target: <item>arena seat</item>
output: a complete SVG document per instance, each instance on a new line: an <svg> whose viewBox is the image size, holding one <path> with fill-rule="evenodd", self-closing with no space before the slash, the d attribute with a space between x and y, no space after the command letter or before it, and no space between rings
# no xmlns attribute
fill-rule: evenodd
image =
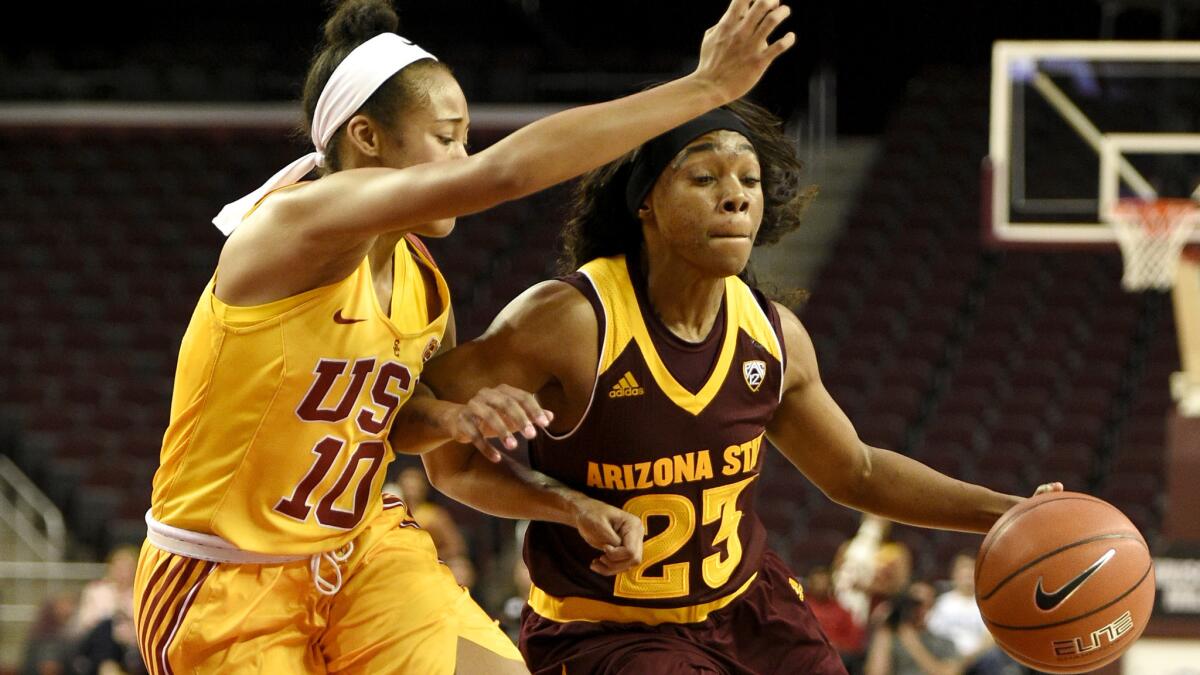
<svg viewBox="0 0 1200 675"><path fill-rule="evenodd" d="M814 340L826 385L867 440L959 470L996 489L1027 492L1048 469L1080 467L1081 489L1133 500L1147 495L1121 486L1126 475L1157 476L1164 439L1162 413L1170 402L1164 377L1178 367L1170 316L1161 297L1127 295L1119 289L1120 259L1111 254L986 250L979 241L977 169L986 148L987 76L979 70L938 68L920 75L887 125L877 158L806 304L798 310ZM199 292L209 280L222 239L207 223L214 210L295 157L297 145L281 134L241 129L111 129L96 130L0 130L0 195L10 207L0 214L0 263L13 272L0 279L15 321L0 326L0 342L11 357L0 362L0 411L22 423L32 449L18 451L32 474L69 513L73 528L101 548L139 532L137 521L149 498L144 472L155 459L166 419L177 344ZM430 243L454 293L461 340L476 336L517 292L553 273L559 217L567 193L560 189L461 220L455 238ZM773 502L765 521L798 562L826 563L858 521L825 513L830 503L785 461L770 462L759 497ZM182 70L170 77L147 66L114 74L116 86L182 94L205 84ZM136 487L107 494L121 472L93 466L86 458L97 456L109 463L136 462ZM915 552L931 569L944 569L947 545ZM1158 528L1155 509L1143 506L1137 513L1150 537ZM480 130L473 141L482 148L504 132ZM110 529L83 505L115 514ZM1051 183L1072 178L1048 174L1027 178Z"/></svg>

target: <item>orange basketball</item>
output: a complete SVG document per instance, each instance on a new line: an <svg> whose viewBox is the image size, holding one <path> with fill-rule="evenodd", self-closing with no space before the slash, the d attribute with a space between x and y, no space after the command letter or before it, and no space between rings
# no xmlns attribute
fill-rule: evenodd
<svg viewBox="0 0 1200 675"><path fill-rule="evenodd" d="M1061 492L1038 495L1011 509L996 522L980 547L975 570L976 598L984 620L999 645L1017 661L1036 669L1052 673L1079 673L1091 671L1116 659L1143 633L1151 614L1155 592L1155 577L1150 553L1140 532L1118 509L1099 499L1080 493Z"/></svg>

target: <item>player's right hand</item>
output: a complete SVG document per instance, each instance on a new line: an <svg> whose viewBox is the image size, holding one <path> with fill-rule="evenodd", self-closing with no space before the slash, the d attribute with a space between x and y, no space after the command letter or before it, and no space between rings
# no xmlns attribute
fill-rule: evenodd
<svg viewBox="0 0 1200 675"><path fill-rule="evenodd" d="M733 0L718 23L706 31L701 47L699 64L693 75L712 85L727 103L744 95L756 84L770 64L795 43L795 33L789 32L772 43L769 39L771 34L790 13L790 8L776 0Z"/></svg>
<svg viewBox="0 0 1200 675"><path fill-rule="evenodd" d="M527 439L535 438L538 428L547 428L553 420L553 413L542 408L536 398L529 392L504 384L494 387L484 387L471 400L457 408L443 423L444 431L457 442L474 445L489 461L499 462L503 456L488 439L499 439L506 449L513 450L519 446L514 433L520 433Z"/></svg>
<svg viewBox="0 0 1200 675"><path fill-rule="evenodd" d="M576 505L575 524L582 538L590 545L604 553L592 561L590 568L593 572L607 576L611 576L641 564L643 551L644 527L641 519L621 509L601 501L585 497Z"/></svg>

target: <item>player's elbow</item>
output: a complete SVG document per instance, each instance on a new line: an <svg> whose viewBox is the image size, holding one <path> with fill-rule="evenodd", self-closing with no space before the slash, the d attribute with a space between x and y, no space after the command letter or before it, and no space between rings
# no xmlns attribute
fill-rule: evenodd
<svg viewBox="0 0 1200 675"><path fill-rule="evenodd" d="M470 463L473 458L474 450L450 443L424 454L422 458L430 484L439 492L455 499L459 499L460 482Z"/></svg>
<svg viewBox="0 0 1200 675"><path fill-rule="evenodd" d="M832 500L842 505L859 510L863 510L870 495L870 486L874 471L873 448L865 444L860 443L861 449L856 461L850 462L831 480L825 485L820 486L825 494Z"/></svg>
<svg viewBox="0 0 1200 675"><path fill-rule="evenodd" d="M425 468L427 477L431 486L439 492L447 495L452 488L451 477L455 473L447 469L445 461L437 461L435 454L436 450L422 456L423 461Z"/></svg>

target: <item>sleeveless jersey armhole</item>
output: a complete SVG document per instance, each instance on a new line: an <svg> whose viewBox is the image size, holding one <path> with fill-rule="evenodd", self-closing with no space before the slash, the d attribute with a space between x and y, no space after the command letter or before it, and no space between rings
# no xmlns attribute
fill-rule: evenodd
<svg viewBox="0 0 1200 675"><path fill-rule="evenodd" d="M751 288L753 296L767 316L778 343L781 357L780 397L782 401L784 376L787 366L787 350L780 315L776 306L763 292L756 288Z"/></svg>
<svg viewBox="0 0 1200 675"><path fill-rule="evenodd" d="M767 316L777 339L782 358L781 363L786 370L787 360L786 345L780 315L776 306L763 292L756 288L751 288L752 292L756 300Z"/></svg>
<svg viewBox="0 0 1200 675"><path fill-rule="evenodd" d="M440 269L433 257L430 251L423 241L416 235L409 233L404 235L404 238L420 257L432 267L435 269Z"/></svg>
<svg viewBox="0 0 1200 675"><path fill-rule="evenodd" d="M425 323L433 321L453 304L448 292L445 298L441 296L440 286L445 283L440 269L426 245L415 235L409 233L397 245L397 249L402 253L406 265L410 260L414 263L422 283L419 293L425 305ZM397 307L396 294L398 289L394 287L392 305L394 318ZM394 285L398 282L398 270L393 280Z"/></svg>
<svg viewBox="0 0 1200 675"><path fill-rule="evenodd" d="M310 290L270 302L257 305L236 305L228 304L218 298L215 292L219 270L215 270L207 288L207 294L210 299L209 306L217 322L225 328L240 331L251 329L291 312L326 291L342 284L354 274L355 270L342 279ZM257 211L266 200L279 193L300 188L312 182L303 180L296 183L279 187L263 195L242 217L243 221Z"/></svg>
<svg viewBox="0 0 1200 675"><path fill-rule="evenodd" d="M226 304L215 295L216 276L215 272L207 290L210 308L215 318L222 327L236 331L241 331L254 328L280 318L287 314L296 310L328 292L344 284L353 276L354 272L339 281L291 296L263 304L246 306Z"/></svg>
<svg viewBox="0 0 1200 675"><path fill-rule="evenodd" d="M597 341L598 353L592 389L588 404L575 426L564 434L560 435L545 430L546 435L558 442L570 438L585 422L595 399L595 395L601 373L600 369L604 361L606 344L607 316L598 292L592 280L583 271L577 271L555 279L573 287L587 299L592 308L597 320Z"/></svg>

